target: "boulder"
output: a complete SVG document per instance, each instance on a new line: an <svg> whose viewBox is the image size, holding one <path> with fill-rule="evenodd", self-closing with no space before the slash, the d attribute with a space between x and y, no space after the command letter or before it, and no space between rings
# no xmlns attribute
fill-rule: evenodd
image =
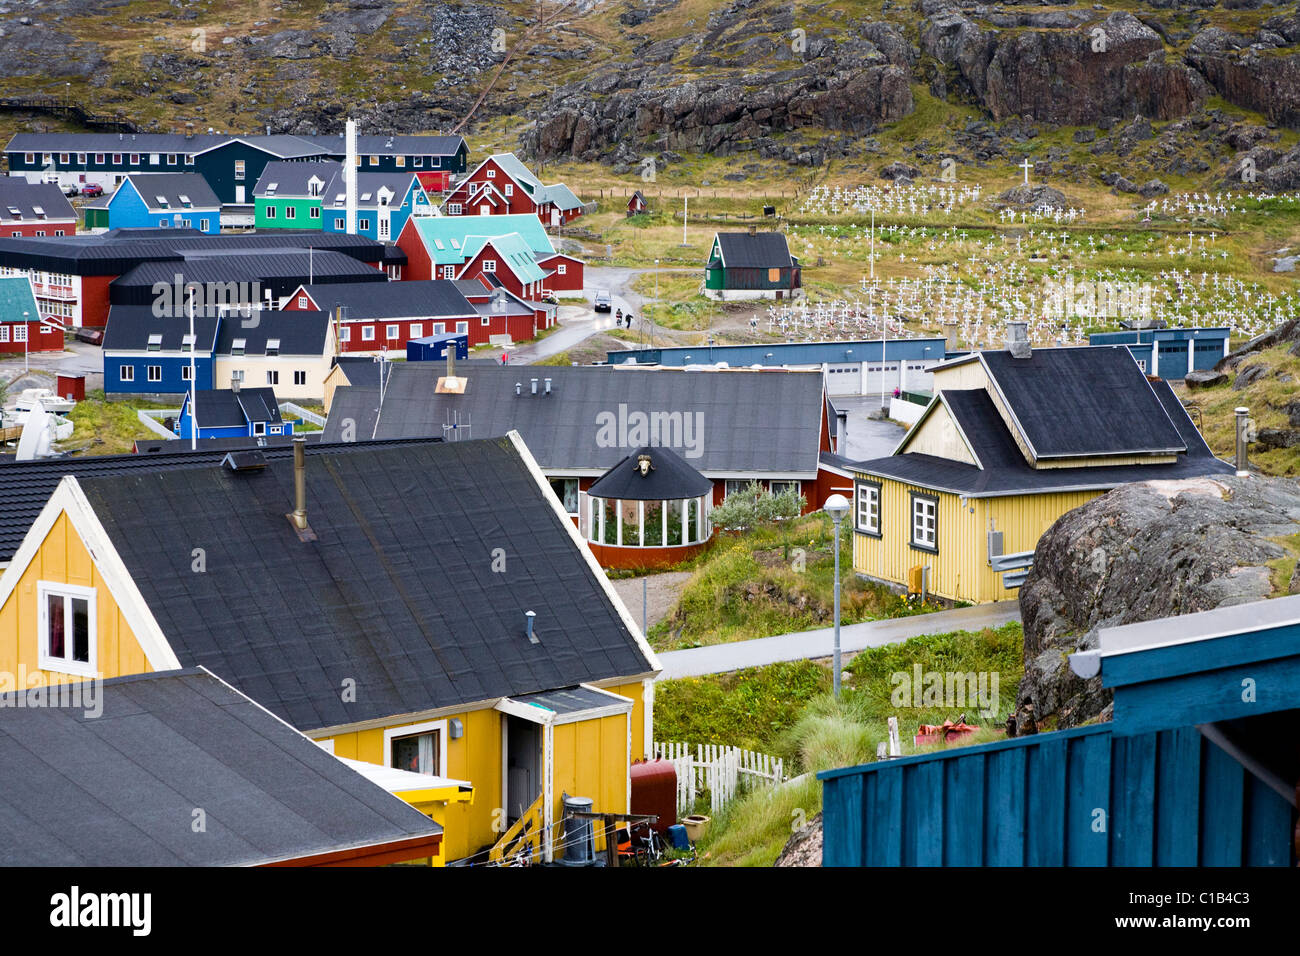
<svg viewBox="0 0 1300 956"><path fill-rule="evenodd" d="M1187 389L1212 388L1227 383L1229 377L1226 373L1209 369L1204 370L1194 370L1187 373L1184 380Z"/></svg>
<svg viewBox="0 0 1300 956"><path fill-rule="evenodd" d="M1111 695L1096 678L1084 682L1068 668L1068 654L1097 647L1100 628L1255 601L1274 595L1273 571L1266 563L1289 554L1275 539L1300 533L1300 484L1293 479L1226 476L1167 482L1159 481L1124 485L1062 516L1038 541L1032 569L1018 596L1024 627L1025 676L1018 693L1017 713L1032 711L1039 723L1068 728L1107 715Z"/></svg>

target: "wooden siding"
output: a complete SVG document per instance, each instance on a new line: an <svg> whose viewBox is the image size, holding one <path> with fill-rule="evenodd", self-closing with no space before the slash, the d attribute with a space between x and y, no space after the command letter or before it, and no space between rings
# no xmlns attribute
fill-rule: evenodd
<svg viewBox="0 0 1300 956"><path fill-rule="evenodd" d="M906 586L912 565L930 565L928 592L950 600L982 602L1015 598L1016 591L1003 588L1000 576L988 564L987 530L990 517L995 521L994 529L1003 532L1003 553L1032 551L1041 535L1062 515L1096 497L1100 492L1056 493L967 500L963 507L959 496L885 478L861 477L881 484L881 537L854 533L854 572ZM911 492L938 497L937 554L911 546Z"/></svg>
<svg viewBox="0 0 1300 956"><path fill-rule="evenodd" d="M79 682L83 677L39 670L37 581L52 582L92 588L96 591L96 664L104 679L152 671L145 654L78 534L65 514L60 514L0 611L0 672L12 679L21 672L27 676L38 675L35 684ZM188 550L177 573L190 573Z"/></svg>
<svg viewBox="0 0 1300 956"><path fill-rule="evenodd" d="M975 465L976 461L962 437L946 406L940 404L918 426L914 425L907 433L907 442L902 451L908 453L928 454L936 457Z"/></svg>
<svg viewBox="0 0 1300 956"><path fill-rule="evenodd" d="M1295 813L1288 803L1191 727L1121 738L1102 725L829 772L824 778L824 866L1286 866L1294 863L1292 842Z"/></svg>

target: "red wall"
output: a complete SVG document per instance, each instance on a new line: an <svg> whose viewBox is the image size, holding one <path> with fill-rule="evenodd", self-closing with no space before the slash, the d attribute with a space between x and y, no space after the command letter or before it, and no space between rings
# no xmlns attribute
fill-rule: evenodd
<svg viewBox="0 0 1300 956"><path fill-rule="evenodd" d="M82 325L87 327L102 328L106 326L109 309L109 285L117 276L83 276L81 280L82 294L81 302L82 312Z"/></svg>
<svg viewBox="0 0 1300 956"><path fill-rule="evenodd" d="M396 241L398 246L406 255L409 260L402 273L404 280L426 280L434 278L432 274L433 264L414 223L414 217L410 217Z"/></svg>
<svg viewBox="0 0 1300 956"><path fill-rule="evenodd" d="M582 291L584 281L584 262L565 255L557 255L538 261L542 268L555 273L543 282L545 287L553 291ZM560 275L555 271L559 263L564 263L566 267L566 275Z"/></svg>
<svg viewBox="0 0 1300 956"><path fill-rule="evenodd" d="M20 322L8 322L0 323L9 330L8 342L0 343L0 353L22 354L26 351L32 353L48 351L62 351L64 347L64 333L57 329L47 332L41 332L43 323L36 321L26 323L28 339L26 343L13 341L14 330L24 324Z"/></svg>
<svg viewBox="0 0 1300 956"><path fill-rule="evenodd" d="M492 160L487 160L448 196L446 202L459 203L463 206L462 215L480 215L477 205L471 208L468 202L468 197L471 192L471 184L488 183L495 187L498 194L497 205L491 207L493 215L510 214L537 213L537 205L522 186L516 183ZM507 183L513 185L513 195L509 197L504 196L504 187ZM487 173L489 169L495 171L495 177L488 177ZM444 213L447 206L444 202Z"/></svg>
<svg viewBox="0 0 1300 956"><path fill-rule="evenodd" d="M466 264L458 274L459 279L474 279L485 274L482 268L483 259L496 259L496 270L493 274L507 290L520 297L527 298L524 294L522 282L517 278L504 259L493 249L489 243L484 246L477 255Z"/></svg>
<svg viewBox="0 0 1300 956"><path fill-rule="evenodd" d="M37 232L42 233L44 237L53 237L61 231L63 235L75 235L77 222L73 220L45 220L17 222L13 221L0 222L0 237L37 237Z"/></svg>

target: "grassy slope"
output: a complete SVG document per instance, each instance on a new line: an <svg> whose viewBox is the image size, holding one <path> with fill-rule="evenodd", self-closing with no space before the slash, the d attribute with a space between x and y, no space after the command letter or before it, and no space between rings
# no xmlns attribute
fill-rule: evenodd
<svg viewBox="0 0 1300 956"><path fill-rule="evenodd" d="M664 681L656 685L655 718L657 739L734 745L782 756L790 773L810 772L873 761L877 744L887 738L887 719L898 716L905 755L936 748L913 748L911 740L919 724L938 724L966 713L968 722L981 725L981 733L963 739L958 746L994 740L1011 709L1023 670L1021 655L1023 636L1018 623L997 629L926 636L861 653L847 666L850 675L838 703L828 694L831 676L822 664L807 661L775 665L711 677ZM781 788L754 791L736 800L714 823L701 848L714 865L770 865L788 838L794 821L811 819L820 809L820 785L806 780ZM981 672L998 675L996 713L986 718L977 714L977 705L915 708L895 706L893 673L911 674L918 663L924 672Z"/></svg>

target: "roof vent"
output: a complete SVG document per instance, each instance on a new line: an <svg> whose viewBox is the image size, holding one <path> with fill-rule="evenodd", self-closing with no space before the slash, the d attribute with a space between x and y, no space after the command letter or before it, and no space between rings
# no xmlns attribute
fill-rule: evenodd
<svg viewBox="0 0 1300 956"><path fill-rule="evenodd" d="M294 511L286 515L301 542L314 541L318 538L307 522L305 475L305 436L297 435L293 437L293 453L295 505Z"/></svg>
<svg viewBox="0 0 1300 956"><path fill-rule="evenodd" d="M1007 322L1007 347L1014 359L1029 359L1032 353L1027 331L1028 322L1020 320Z"/></svg>
<svg viewBox="0 0 1300 956"><path fill-rule="evenodd" d="M534 624L536 616L536 612L530 610L526 612L526 632L529 642L533 644L541 643L536 635L534 628Z"/></svg>
<svg viewBox="0 0 1300 956"><path fill-rule="evenodd" d="M221 465L224 469L237 473L243 473L263 470L268 462L260 451L246 451L230 452L223 458Z"/></svg>

